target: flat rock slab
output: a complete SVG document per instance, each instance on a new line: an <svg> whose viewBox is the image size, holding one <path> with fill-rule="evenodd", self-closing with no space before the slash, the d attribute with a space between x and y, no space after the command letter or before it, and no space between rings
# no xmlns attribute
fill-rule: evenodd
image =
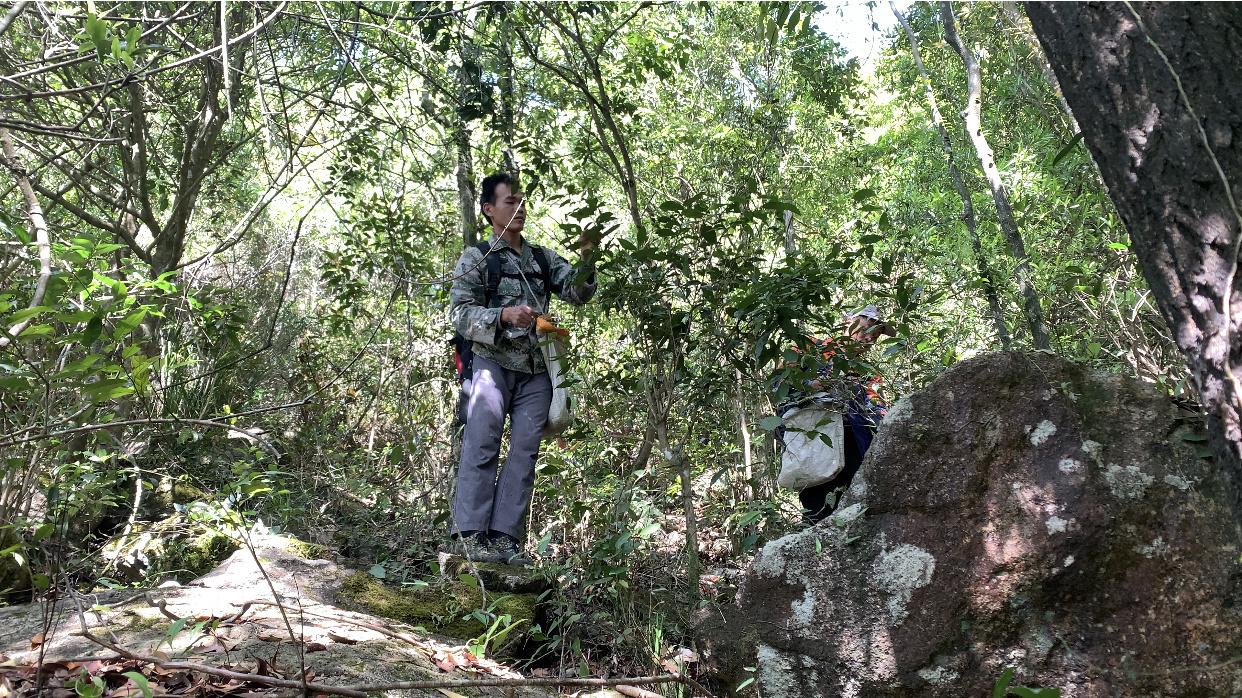
<svg viewBox="0 0 1242 698"><path fill-rule="evenodd" d="M215 570L187 585L145 590L119 590L57 599L47 625L44 604L28 604L0 609L0 674L15 667L93 657L115 657L115 653L76 633L82 629L142 656L162 653L171 661L188 661L250 673L260 669L284 676L295 676L303 666L313 672L315 682L336 686L388 684L397 682L521 676L494 662L473 657L456 641L425 633L373 615L343 609L334 604L341 583L357 573L324 560L304 560L285 548L297 546L278 536L261 536L252 541L271 586L246 548L238 551ZM513 689L480 687L453 691L469 696L556 696L556 690L532 688ZM380 692L389 695L445 695L437 690ZM187 619L181 632L170 633L174 617ZM273 587L281 605L273 602ZM290 625L298 641L290 638Z"/></svg>

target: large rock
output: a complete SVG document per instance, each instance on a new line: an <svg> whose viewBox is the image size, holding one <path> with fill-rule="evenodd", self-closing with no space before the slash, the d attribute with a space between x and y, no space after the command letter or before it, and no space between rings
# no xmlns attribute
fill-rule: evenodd
<svg viewBox="0 0 1242 698"><path fill-rule="evenodd" d="M245 673L294 677L305 668L317 683L341 686L388 684L396 682L482 678L520 678L518 673L488 658L475 656L459 643L374 615L341 608L350 581L359 579L358 574L329 560L312 558L323 551L295 540L265 533L249 533L249 546L236 551L215 569L184 586L172 583L148 590L125 589L61 597L56 604L34 603L0 608L0 686L11 680L25 681L13 695L33 695L34 666L42 663L60 688L43 685L46 695L72 694L63 687L81 669L108 680L112 696L118 671L106 674L99 662L80 659L113 654L77 631L84 630L143 656L163 655L170 661L211 665ZM229 694L265 689L260 685L213 679L195 671L184 677L181 669L153 670L147 663L131 667L150 677L153 688L192 683L201 694ZM456 689L454 695L538 698L557 695L556 689L472 687ZM444 696L437 690L399 691L392 689L371 695Z"/></svg>
<svg viewBox="0 0 1242 698"><path fill-rule="evenodd" d="M1146 385L1124 377L1093 373L1048 354L999 353L957 364L927 388L895 404L836 516L818 526L775 541L758 554L741 591L732 625L751 628L757 639L758 680L763 696L987 696L1006 667L1015 667L1014 685L1057 687L1068 697L1139 695L1182 696L1232 695L1242 691L1242 573L1238 522L1219 466L1198 456L1192 418Z"/></svg>
<svg viewBox="0 0 1242 698"><path fill-rule="evenodd" d="M186 581L209 572L231 555L240 546L237 539L213 527L195 523L183 513L176 513L158 522L136 522L129 530L120 532L109 540L102 550L102 557L105 563L103 574L131 583L168 577Z"/></svg>

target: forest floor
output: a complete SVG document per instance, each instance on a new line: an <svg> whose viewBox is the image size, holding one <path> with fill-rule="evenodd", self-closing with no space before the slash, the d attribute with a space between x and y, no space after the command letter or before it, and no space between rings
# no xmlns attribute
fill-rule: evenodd
<svg viewBox="0 0 1242 698"><path fill-rule="evenodd" d="M441 637L391 620L337 607L336 590L354 572L327 560L305 560L292 552L291 539L265 534L232 555L218 568L186 585L170 584L148 590L128 589L85 594L69 593L49 602L0 608L0 696L50 695L54 698L177 695L211 696L310 693L339 695L538 696L562 695L559 690L597 690L588 680L558 680L547 677L526 677L503 663L475 655L458 640ZM590 695L658 696L632 684Z"/></svg>

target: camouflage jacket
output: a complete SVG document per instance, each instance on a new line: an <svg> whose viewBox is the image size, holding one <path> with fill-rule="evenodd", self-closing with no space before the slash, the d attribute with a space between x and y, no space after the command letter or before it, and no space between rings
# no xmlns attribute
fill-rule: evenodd
<svg viewBox="0 0 1242 698"><path fill-rule="evenodd" d="M487 264L482 253L474 247L466 247L456 266L451 291L450 319L458 334L472 342L473 351L504 368L529 373L538 373L546 370L541 352L538 346L533 322L529 328L504 327L499 319L503 308L524 305L546 313L550 298L543 286L543 280L529 243L524 240L520 257L504 239L498 240L494 233L490 241L495 249L490 254L501 255L501 276L496 294L489 306L485 300ZM586 281L576 286L572 283L578 272L570 263L550 249L544 247L549 265L549 279L561 298L574 305L585 304L595 293L595 276L592 268ZM526 278L512 278L503 275L520 274Z"/></svg>

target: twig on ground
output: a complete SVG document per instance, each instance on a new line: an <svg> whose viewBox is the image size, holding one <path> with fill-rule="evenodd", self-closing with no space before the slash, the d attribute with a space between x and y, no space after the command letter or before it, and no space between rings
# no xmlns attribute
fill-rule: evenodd
<svg viewBox="0 0 1242 698"><path fill-rule="evenodd" d="M609 679L585 678L547 678L452 680L427 680L351 686L334 686L233 671L198 663L162 660L156 657L140 655L94 635L84 628L75 633L128 659L153 665L165 670L180 670L193 671L238 681L300 690L315 693L363 698L369 693L398 690L417 690L447 688L518 687L605 687L654 685L673 683L683 683L710 696L701 686L684 676L671 674L652 676Z"/></svg>

